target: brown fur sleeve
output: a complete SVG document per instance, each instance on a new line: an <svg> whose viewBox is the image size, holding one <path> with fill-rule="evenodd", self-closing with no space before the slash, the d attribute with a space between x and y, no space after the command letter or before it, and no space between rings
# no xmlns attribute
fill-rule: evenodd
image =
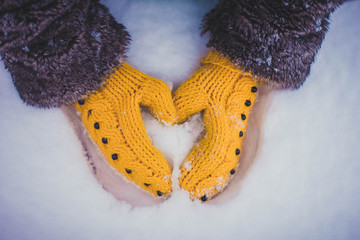
<svg viewBox="0 0 360 240"><path fill-rule="evenodd" d="M203 33L210 31L211 37L208 45L228 56L237 64L252 72L258 78L266 80L279 88L299 88L305 80L310 70L310 66L321 45L328 27L330 13L344 1L342 0L264 0L223 0L203 18Z"/></svg>
<svg viewBox="0 0 360 240"><path fill-rule="evenodd" d="M106 7L100 4L98 0L44 0L40 1L28 0L4 0L0 9L0 54L7 68L11 73L15 85L22 99L28 104L41 107L57 107L63 104L70 103L96 89L102 84L104 76L110 72L114 67L120 64L130 38L123 25L117 23Z"/></svg>

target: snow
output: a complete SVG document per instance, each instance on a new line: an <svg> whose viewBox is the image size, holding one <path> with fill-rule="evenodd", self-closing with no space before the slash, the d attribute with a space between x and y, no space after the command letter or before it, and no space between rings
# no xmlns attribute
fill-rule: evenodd
<svg viewBox="0 0 360 240"><path fill-rule="evenodd" d="M21 101L11 81L10 75L1 64L0 75L0 239L232 239L360 239L360 149L358 145L360 134L360 80L360 24L360 1L349 1L332 15L332 24L309 76L303 87L296 91L280 91L275 94L264 122L264 139L260 155L233 199L214 205L190 201L185 191L176 190L171 198L162 204L149 207L131 207L127 202L119 202L102 188L91 174L82 152L81 145L60 109L42 110L27 106ZM217 1L197 1L185 0L163 1L153 0L111 1L105 2L117 19L127 27L133 39L128 52L128 61L137 68L152 76L172 82L176 87L196 69L202 56L208 51L206 44L208 36L199 37L201 17L215 5ZM173 162L174 166L178 165L190 149L201 129L199 121L172 128L162 127L145 114L147 129L156 146Z"/></svg>

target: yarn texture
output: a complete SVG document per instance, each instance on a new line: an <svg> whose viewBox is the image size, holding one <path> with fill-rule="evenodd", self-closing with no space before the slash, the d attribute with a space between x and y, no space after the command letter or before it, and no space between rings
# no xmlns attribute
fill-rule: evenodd
<svg viewBox="0 0 360 240"><path fill-rule="evenodd" d="M123 62L121 66L114 70L112 74L105 80L105 85L97 91L76 103L76 107L80 114L84 125L91 137L97 145L109 164L129 180L133 182L156 197L161 197L171 193L171 169L166 159L152 144L146 132L142 118L140 109L140 105L147 106L155 118L162 122L169 123L174 123L176 118L175 110L170 89L165 83L157 79L147 76L129 65Z"/></svg>
<svg viewBox="0 0 360 240"><path fill-rule="evenodd" d="M182 123L193 114L204 110L203 115L203 120L205 128L205 133L202 139L194 146L181 167L181 175L179 179L180 187L188 191L193 199L199 199L206 201L224 189L227 184L236 171L241 153L241 147L246 131L248 118L256 98L258 81L253 78L249 72L243 72L241 68L234 65L229 58L221 55L217 51L212 51L201 61L202 66L186 81L178 88L174 94L174 101L178 116L178 123Z"/></svg>

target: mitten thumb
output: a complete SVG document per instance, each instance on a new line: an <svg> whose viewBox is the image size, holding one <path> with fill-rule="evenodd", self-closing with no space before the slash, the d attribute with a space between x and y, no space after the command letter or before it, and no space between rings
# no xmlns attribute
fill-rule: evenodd
<svg viewBox="0 0 360 240"><path fill-rule="evenodd" d="M176 113L172 98L171 90L165 83L160 80L155 78L149 77L142 85L141 90L142 88L142 98L140 104L148 107L152 115L157 119L162 122L168 123L172 124L176 122Z"/></svg>
<svg viewBox="0 0 360 240"><path fill-rule="evenodd" d="M190 79L181 84L179 88L175 91L174 96L174 103L177 113L177 123L181 123L183 122L192 115L205 109L208 107L207 95L201 86L201 82L198 79L198 75L201 75L201 70L198 70L192 75Z"/></svg>

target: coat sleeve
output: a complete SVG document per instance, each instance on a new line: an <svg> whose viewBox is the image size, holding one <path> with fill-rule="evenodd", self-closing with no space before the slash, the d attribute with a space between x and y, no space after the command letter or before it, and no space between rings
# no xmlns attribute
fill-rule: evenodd
<svg viewBox="0 0 360 240"><path fill-rule="evenodd" d="M56 107L72 102L97 89L103 82L104 77L111 72L113 68L119 65L125 53L130 37L123 25L117 23L104 5L100 4L98 0L43 0L39 1L29 0L6 0L1 2L0 15L0 54L6 68L10 71L14 84L23 100L28 104L40 107Z"/></svg>
<svg viewBox="0 0 360 240"><path fill-rule="evenodd" d="M230 57L234 63L255 75L258 79L262 79L278 88L299 88L305 80L310 71L310 66L321 45L329 25L329 15L344 1L340 0L265 0L220 0L217 6L206 15L203 20L203 33L210 32L211 37L208 45L226 56Z"/></svg>

